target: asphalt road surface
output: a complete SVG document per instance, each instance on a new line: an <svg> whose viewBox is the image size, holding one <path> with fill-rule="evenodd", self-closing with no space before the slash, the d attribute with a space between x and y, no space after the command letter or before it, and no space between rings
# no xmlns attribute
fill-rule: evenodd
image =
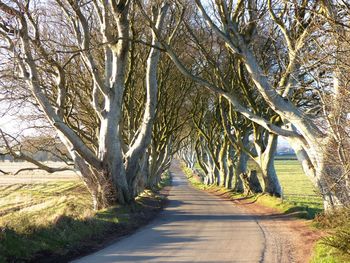
<svg viewBox="0 0 350 263"><path fill-rule="evenodd" d="M267 252L267 242L265 233L258 220L230 202L191 187L176 163L171 169L173 176L173 185L170 191L168 207L149 225L143 228L134 234L115 243L89 256L80 259L74 262L88 263L125 262L206 262L210 263L229 262L245 262L249 263L262 262L286 262L276 258L273 254Z"/></svg>

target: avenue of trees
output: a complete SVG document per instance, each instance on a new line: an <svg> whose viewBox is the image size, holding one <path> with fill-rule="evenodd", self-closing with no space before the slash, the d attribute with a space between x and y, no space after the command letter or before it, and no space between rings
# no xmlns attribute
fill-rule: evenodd
<svg viewBox="0 0 350 263"><path fill-rule="evenodd" d="M0 96L3 114L8 114L18 107L32 108L33 128L45 133L45 141L58 158L66 162L67 168L51 168L33 158L33 149L45 150L38 140L37 145L1 130L2 154L10 154L19 159L34 162L39 168L50 172L75 167L92 195L95 210L117 203L131 203L143 189L156 187L162 174L169 168L171 160L176 154L193 170L198 163L204 183L221 185L239 192L263 192L279 197L282 193L274 163L278 137L284 137L294 150L305 172L323 197L325 210L350 204L350 138L349 134L350 110L349 82L350 78L350 4L346 1L223 0L207 1L196 0L152 1L130 0L0 0ZM261 172L260 181L256 172L248 169L248 160L254 162Z"/></svg>

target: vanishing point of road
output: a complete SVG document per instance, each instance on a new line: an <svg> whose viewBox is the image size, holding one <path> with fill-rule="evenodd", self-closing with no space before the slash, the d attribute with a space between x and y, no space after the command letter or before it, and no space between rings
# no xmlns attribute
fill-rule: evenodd
<svg viewBox="0 0 350 263"><path fill-rule="evenodd" d="M155 220L147 226L141 229L132 235L121 240L91 255L82 258L73 262L78 263L137 262L197 262L218 263L223 262L256 263L260 262L277 263L290 262L277 258L273 254L267 252L267 241L266 235L259 221L231 202L205 192L194 189L189 184L178 164L174 163L171 168L173 179L172 186L168 197L169 201L167 206Z"/></svg>

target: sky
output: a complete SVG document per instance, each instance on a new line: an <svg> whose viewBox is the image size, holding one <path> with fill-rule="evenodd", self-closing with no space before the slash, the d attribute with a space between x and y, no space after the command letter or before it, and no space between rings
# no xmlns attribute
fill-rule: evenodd
<svg viewBox="0 0 350 263"><path fill-rule="evenodd" d="M8 133L13 133L17 130L19 129L20 124L18 120L16 120L16 118L12 116L5 116L0 118L0 129Z"/></svg>

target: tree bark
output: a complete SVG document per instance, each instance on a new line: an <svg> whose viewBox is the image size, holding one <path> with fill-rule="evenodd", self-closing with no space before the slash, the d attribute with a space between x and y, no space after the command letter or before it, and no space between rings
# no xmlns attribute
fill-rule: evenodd
<svg viewBox="0 0 350 263"><path fill-rule="evenodd" d="M225 187L228 189L232 189L233 187L233 179L235 175L235 167L234 163L235 153L232 145L230 144L229 143L228 147L226 159L227 167L227 179Z"/></svg>
<svg viewBox="0 0 350 263"><path fill-rule="evenodd" d="M144 154L150 143L152 138L152 131L153 123L155 118L158 99L158 85L157 72L160 55L160 51L159 49L160 45L154 32L152 34L152 47L147 60L146 85L146 104L142 124L139 130L138 135L134 142L126 154L126 175L129 187L131 187L137 175L139 162L143 154ZM156 30L162 31L165 17L169 6L168 4L164 4L158 11L158 15L154 13L155 26Z"/></svg>
<svg viewBox="0 0 350 263"><path fill-rule="evenodd" d="M274 196L281 197L282 195L282 190L275 170L274 161L274 157L276 152L277 146L278 136L271 133L269 133L264 136L268 136L267 141L267 145L264 151L258 151L258 156L254 159L259 166L261 170L264 183L264 192Z"/></svg>
<svg viewBox="0 0 350 263"><path fill-rule="evenodd" d="M235 192L242 193L244 192L244 188L243 183L241 176L243 173L247 173L247 169L248 155L242 150L241 150L237 153L238 157L237 164L236 163L235 172L235 179L234 188L233 188Z"/></svg>

